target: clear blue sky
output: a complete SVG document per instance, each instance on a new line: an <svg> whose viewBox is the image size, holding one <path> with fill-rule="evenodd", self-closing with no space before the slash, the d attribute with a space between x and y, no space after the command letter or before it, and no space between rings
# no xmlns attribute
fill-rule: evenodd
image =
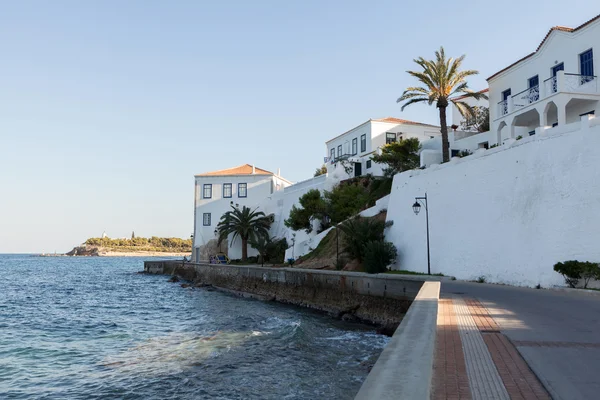
<svg viewBox="0 0 600 400"><path fill-rule="evenodd" d="M107 1L22 1L2 1L0 16L0 252L63 252L91 236L100 236L104 230L112 237L143 235L190 237L193 225L193 174L251 162L273 171L280 167L284 177L294 181L308 179L326 154L324 141L370 118L393 116L437 124L435 108L419 105L401 112L395 101L405 87L414 83L404 71L413 68L412 58L431 55L442 44L449 55L467 54L465 68L478 69L482 74L471 81L472 89L486 88L485 78L535 49L552 25L576 26L600 12L597 1L582 0L569 6L557 1L440 1L418 2L383 1Z"/></svg>

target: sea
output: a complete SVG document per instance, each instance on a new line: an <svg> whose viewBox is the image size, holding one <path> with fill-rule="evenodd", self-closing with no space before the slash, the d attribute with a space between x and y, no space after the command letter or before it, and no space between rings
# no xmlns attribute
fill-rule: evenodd
<svg viewBox="0 0 600 400"><path fill-rule="evenodd" d="M178 283L170 283L167 276L141 274L144 259L135 257L42 257L30 255L0 255L0 399L328 399L353 399L389 338L376 333L373 327L336 320L326 315L302 308L244 298L205 288L184 288Z"/></svg>

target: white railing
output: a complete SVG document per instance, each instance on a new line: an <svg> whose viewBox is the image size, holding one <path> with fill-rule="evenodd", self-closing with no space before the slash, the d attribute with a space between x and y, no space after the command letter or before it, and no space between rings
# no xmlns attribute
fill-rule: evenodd
<svg viewBox="0 0 600 400"><path fill-rule="evenodd" d="M539 84L535 86L527 89L513 96L512 97L513 103L513 107L524 107L539 100L540 98L540 91Z"/></svg>
<svg viewBox="0 0 600 400"><path fill-rule="evenodd" d="M557 76L554 76L550 78L545 80L544 83L545 90L546 96L556 93L558 89L558 85Z"/></svg>
<svg viewBox="0 0 600 400"><path fill-rule="evenodd" d="M504 100L498 103L498 111L500 115L506 115L508 112L508 100Z"/></svg>
<svg viewBox="0 0 600 400"><path fill-rule="evenodd" d="M564 88L561 88L561 91L583 93L597 93L597 80L595 76L590 76L574 74L566 73L564 75Z"/></svg>

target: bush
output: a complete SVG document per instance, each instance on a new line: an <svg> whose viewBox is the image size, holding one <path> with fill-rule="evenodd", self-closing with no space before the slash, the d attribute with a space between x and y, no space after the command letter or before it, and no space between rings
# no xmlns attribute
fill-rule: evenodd
<svg viewBox="0 0 600 400"><path fill-rule="evenodd" d="M330 217L332 224L337 224L355 215L366 207L369 201L369 192L367 187L359 182L351 182L349 183L341 183L332 189L332 191L326 191L324 195L327 206L326 214Z"/></svg>
<svg viewBox="0 0 600 400"><path fill-rule="evenodd" d="M339 228L344 234L343 242L344 244L344 251L348 253L353 259L358 259L361 263L364 259L364 244L373 241L384 241L384 234L385 222L371 218L357 217L340 224Z"/></svg>
<svg viewBox="0 0 600 400"><path fill-rule="evenodd" d="M270 242L267 245L265 259L272 263L284 263L285 253L286 249L289 247L286 239L284 238L280 239L272 238Z"/></svg>
<svg viewBox="0 0 600 400"><path fill-rule="evenodd" d="M560 262L554 265L554 270L563 276L567 285L572 288L576 287L580 279L584 279L584 288L586 288L591 279L600 279L600 267L598 263L586 262L582 262L575 260L568 260L570 261Z"/></svg>
<svg viewBox="0 0 600 400"><path fill-rule="evenodd" d="M325 202L321 195L320 191L316 189L310 190L299 198L300 207L292 206L289 216L284 222L285 226L290 228L295 231L302 229L305 229L306 233L310 233L312 229L311 219L316 218L322 219L326 208Z"/></svg>
<svg viewBox="0 0 600 400"><path fill-rule="evenodd" d="M367 273L378 273L385 272L388 266L394 262L397 256L397 249L391 242L377 241L370 241L363 245L364 259L364 268Z"/></svg>
<svg viewBox="0 0 600 400"><path fill-rule="evenodd" d="M335 266L337 271L338 270L342 270L348 262L348 260L344 257L339 257L336 261Z"/></svg>

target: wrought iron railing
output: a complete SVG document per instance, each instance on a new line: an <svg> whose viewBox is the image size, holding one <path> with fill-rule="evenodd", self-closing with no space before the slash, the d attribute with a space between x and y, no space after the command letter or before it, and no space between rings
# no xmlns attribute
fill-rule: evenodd
<svg viewBox="0 0 600 400"><path fill-rule="evenodd" d="M557 78L558 77L554 76L544 81L545 92L547 96L557 92L558 90L557 82Z"/></svg>
<svg viewBox="0 0 600 400"><path fill-rule="evenodd" d="M596 76L583 75L566 73L564 75L564 91L570 92L587 93L597 93L597 81Z"/></svg>
<svg viewBox="0 0 600 400"><path fill-rule="evenodd" d="M498 103L499 114L502 115L506 115L508 112L508 100L504 100Z"/></svg>
<svg viewBox="0 0 600 400"><path fill-rule="evenodd" d="M540 94L539 85L535 86L527 89L513 96L512 97L514 107L524 107L539 100Z"/></svg>

